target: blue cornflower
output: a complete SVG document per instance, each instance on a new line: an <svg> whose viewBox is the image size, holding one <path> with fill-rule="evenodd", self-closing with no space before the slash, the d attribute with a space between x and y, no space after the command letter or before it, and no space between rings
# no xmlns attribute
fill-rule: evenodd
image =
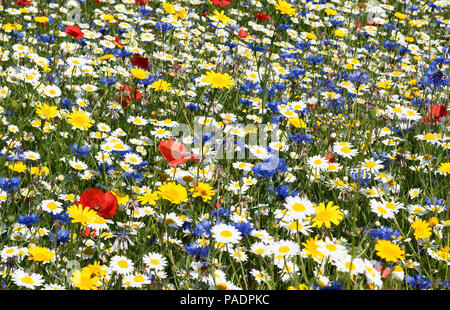
<svg viewBox="0 0 450 310"><path fill-rule="evenodd" d="M394 230L388 227L382 227L378 228L375 228L369 229L369 234L372 239L377 240L394 240L398 238L401 234L397 229ZM368 230L364 230L365 233Z"/></svg>
<svg viewBox="0 0 450 310"><path fill-rule="evenodd" d="M39 217L35 214L34 213L30 215L23 215L19 216L18 221L18 223L28 226L31 226L35 224L39 221Z"/></svg>
<svg viewBox="0 0 450 310"><path fill-rule="evenodd" d="M248 94L252 94L256 92L259 93L263 92L262 91L262 89L258 82L253 82L250 80L246 80L240 87L241 90Z"/></svg>
<svg viewBox="0 0 450 310"><path fill-rule="evenodd" d="M276 156L271 156L270 158L264 159L262 164L258 164L254 166L253 166L252 170L256 177L266 178L270 178L276 174L278 172L285 172L287 168L286 165L285 161L282 157L281 159Z"/></svg>
<svg viewBox="0 0 450 310"><path fill-rule="evenodd" d="M341 25L341 23L342 25L344 21L343 20L339 20L335 18L331 18L330 20L329 18L329 22L333 25L331 26L337 27Z"/></svg>
<svg viewBox="0 0 450 310"><path fill-rule="evenodd" d="M117 79L113 78L115 77L110 77L108 78L104 77L99 81L103 84L107 84L105 85L111 86L115 85L117 83Z"/></svg>
<svg viewBox="0 0 450 310"><path fill-rule="evenodd" d="M251 233L254 229L253 224L249 221L247 222L241 221L239 222L230 222L229 224L234 227L240 232L243 237Z"/></svg>
<svg viewBox="0 0 450 310"><path fill-rule="evenodd" d="M66 97L65 97L61 100L61 104L67 109L69 109L76 105L76 103L75 102L70 100Z"/></svg>
<svg viewBox="0 0 450 310"><path fill-rule="evenodd" d="M238 101L243 105L246 106L250 106L252 103L252 101L248 99L244 98L242 98Z"/></svg>
<svg viewBox="0 0 450 310"><path fill-rule="evenodd" d="M112 175L115 171L115 166L111 164L103 163L101 163L97 165L99 171L102 175L104 173L108 175Z"/></svg>
<svg viewBox="0 0 450 310"><path fill-rule="evenodd" d="M285 185L281 186L279 186L275 187L275 192L283 201L288 197L294 197L298 195L298 191L296 190L290 190L289 186Z"/></svg>
<svg viewBox="0 0 450 310"><path fill-rule="evenodd" d="M66 212L63 212L59 213L55 213L57 214L52 213L51 216L52 214L53 219L63 223L68 223L72 221L72 218Z"/></svg>
<svg viewBox="0 0 450 310"><path fill-rule="evenodd" d="M57 244L64 243L69 240L70 236L70 232L69 230L61 229L62 230L58 230L56 234L56 240ZM48 237L52 243L53 242L55 241L55 234L53 233L49 233L48 236Z"/></svg>
<svg viewBox="0 0 450 310"><path fill-rule="evenodd" d="M431 287L433 285L432 284L429 278L425 276L419 274L414 277L414 276L409 275L404 279L405 283L409 285L409 287L419 290L427 289Z"/></svg>
<svg viewBox="0 0 450 310"><path fill-rule="evenodd" d="M211 223L210 221L205 219L206 220L204 220L196 225L196 227L192 227L192 225L191 224L187 225L186 230L188 230L189 234L195 236L201 236L210 237Z"/></svg>
<svg viewBox="0 0 450 310"><path fill-rule="evenodd" d="M444 199L438 198L435 196L431 198L428 196L426 196L426 205L430 207L437 206L444 208L448 207L447 206Z"/></svg>
<svg viewBox="0 0 450 310"><path fill-rule="evenodd" d="M348 74L348 80L357 85L364 84L370 81L370 77L365 73L360 71L354 71Z"/></svg>
<svg viewBox="0 0 450 310"><path fill-rule="evenodd" d="M298 144L301 143L310 143L314 141L314 139L312 135L310 134L305 134L297 133L294 135L290 133L288 133L288 137L296 143Z"/></svg>
<svg viewBox="0 0 450 310"><path fill-rule="evenodd" d="M291 25L290 27L290 24L280 24L282 23L278 24L278 28L282 30L286 30L290 29Z"/></svg>
<svg viewBox="0 0 450 310"><path fill-rule="evenodd" d="M336 281L334 281L330 284L327 284L326 286L319 289L320 290L341 290L342 288L342 284Z"/></svg>
<svg viewBox="0 0 450 310"><path fill-rule="evenodd" d="M186 245L185 243L184 248L185 250L188 255L193 256L196 258L207 257L209 254L210 250L209 246L201 246L197 244L194 242L190 243L192 244Z"/></svg>
<svg viewBox="0 0 450 310"><path fill-rule="evenodd" d="M16 190L19 186L21 182L20 178L18 177L13 177L12 179L8 179L4 177L1 177L0 180L0 189L1 187L4 191L8 192L12 190Z"/></svg>
<svg viewBox="0 0 450 310"><path fill-rule="evenodd" d="M371 177L368 173L364 172L361 172L360 174L357 172L352 172L351 174L352 178L355 182L359 182L360 184L364 186L371 182Z"/></svg>
<svg viewBox="0 0 450 310"><path fill-rule="evenodd" d="M298 48L302 50L305 50L310 48L311 44L309 41L305 41L301 40L302 41L297 41L295 45Z"/></svg>
<svg viewBox="0 0 450 310"><path fill-rule="evenodd" d="M401 45L398 43L394 43L386 40L383 44L385 48L389 49L390 50L398 48Z"/></svg>
<svg viewBox="0 0 450 310"><path fill-rule="evenodd" d="M230 212L231 212L229 208L220 207L218 208L214 208L212 211L212 217L223 217L228 218L230 216Z"/></svg>
<svg viewBox="0 0 450 310"><path fill-rule="evenodd" d="M188 109L192 111L198 111L199 109L199 107L193 103L189 103L187 106Z"/></svg>
<svg viewBox="0 0 450 310"><path fill-rule="evenodd" d="M314 65L316 64L320 64L324 62L325 58L323 56L319 55L315 57L312 55L311 55L307 57L307 59L310 63Z"/></svg>
<svg viewBox="0 0 450 310"><path fill-rule="evenodd" d="M86 145L82 146L79 146L78 143L72 143L74 144L70 145L70 151L75 153L77 156L86 157L90 154L91 149L90 147Z"/></svg>
<svg viewBox="0 0 450 310"><path fill-rule="evenodd" d="M171 30L173 27L173 25L169 23L163 22L157 22L159 23L155 23L157 24L155 25L158 30L165 32Z"/></svg>

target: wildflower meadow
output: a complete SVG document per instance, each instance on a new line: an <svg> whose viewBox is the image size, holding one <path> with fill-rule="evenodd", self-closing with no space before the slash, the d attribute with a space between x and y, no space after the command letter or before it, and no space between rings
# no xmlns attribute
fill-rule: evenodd
<svg viewBox="0 0 450 310"><path fill-rule="evenodd" d="M324 0L1 0L0 17L0 286L9 290L444 290L449 286L450 113L449 108L449 1L375 0L366 1Z"/></svg>

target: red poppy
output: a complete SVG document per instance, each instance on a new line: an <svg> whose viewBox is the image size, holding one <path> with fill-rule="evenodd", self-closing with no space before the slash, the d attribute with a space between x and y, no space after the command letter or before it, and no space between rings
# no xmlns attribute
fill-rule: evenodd
<svg viewBox="0 0 450 310"><path fill-rule="evenodd" d="M75 38L75 39L79 39L83 37L84 35L80 28L77 26L67 26L65 29L65 33Z"/></svg>
<svg viewBox="0 0 450 310"><path fill-rule="evenodd" d="M327 160L329 164L333 163L335 162L335 158L333 154L331 153L327 155L326 154L325 160Z"/></svg>
<svg viewBox="0 0 450 310"><path fill-rule="evenodd" d="M241 38L246 38L248 35L246 31L242 29L240 29L238 33L238 34L240 37Z"/></svg>
<svg viewBox="0 0 450 310"><path fill-rule="evenodd" d="M214 207L217 209L221 207L222 207L222 203L221 200L217 200L214 204Z"/></svg>
<svg viewBox="0 0 450 310"><path fill-rule="evenodd" d="M144 69L149 69L150 67L149 63L149 59L145 57L143 57L139 54L136 54L131 57L131 64L132 62L133 66L137 66Z"/></svg>
<svg viewBox="0 0 450 310"><path fill-rule="evenodd" d="M362 30L362 26L360 21L358 19L355 23L356 26L361 30Z"/></svg>
<svg viewBox="0 0 450 310"><path fill-rule="evenodd" d="M27 0L18 0L17 2L16 0L16 5L20 6L24 6L27 7L31 5L31 2Z"/></svg>
<svg viewBox="0 0 450 310"><path fill-rule="evenodd" d="M129 103L133 100L140 100L142 97L141 92L137 89L132 86L128 85L123 85L120 90L127 95L125 96L120 97L122 98L117 99L124 108L127 108Z"/></svg>
<svg viewBox="0 0 450 310"><path fill-rule="evenodd" d="M375 26L376 27L380 25L378 24L373 21L366 21L366 25L369 26Z"/></svg>
<svg viewBox="0 0 450 310"><path fill-rule="evenodd" d="M218 6L223 7L227 6L231 4L231 0L212 0L212 4L217 7Z"/></svg>
<svg viewBox="0 0 450 310"><path fill-rule="evenodd" d="M383 271L382 276L381 274L382 278L387 278L391 272L391 269L388 267L386 267ZM383 266L381 265L377 265L376 268L376 270L380 273L381 273Z"/></svg>
<svg viewBox="0 0 450 310"><path fill-rule="evenodd" d="M264 12L260 12L254 16L260 21L265 21L271 18L270 17L270 16L263 13Z"/></svg>
<svg viewBox="0 0 450 310"><path fill-rule="evenodd" d="M106 2L99 0L95 0L95 2L100 4L104 4Z"/></svg>
<svg viewBox="0 0 450 310"><path fill-rule="evenodd" d="M115 195L110 192L105 193L101 190L96 188L91 188L86 190L82 193L80 197L80 201L76 202L76 206L81 204L84 207L88 207L92 210L94 210L101 216L107 219L114 217L118 207L118 201Z"/></svg>
<svg viewBox="0 0 450 310"><path fill-rule="evenodd" d="M83 235L85 237L89 237L89 236L92 231L92 238L97 238L97 233L96 229L92 229L91 227L87 227L84 232Z"/></svg>
<svg viewBox="0 0 450 310"><path fill-rule="evenodd" d="M168 165L173 168L190 160L197 161L200 159L196 155L189 153L184 145L180 143L173 140L165 140L160 142L158 149L162 154L169 162Z"/></svg>
<svg viewBox="0 0 450 310"><path fill-rule="evenodd" d="M442 117L446 117L448 114L446 107L447 106L441 105L433 105L431 110L431 114L429 114L424 117L422 117L422 121L425 125L429 125L430 123L431 120L433 122L431 123L439 122Z"/></svg>
<svg viewBox="0 0 450 310"><path fill-rule="evenodd" d="M135 6L136 5L144 6L148 4L150 2L147 0L136 0L135 2Z"/></svg>

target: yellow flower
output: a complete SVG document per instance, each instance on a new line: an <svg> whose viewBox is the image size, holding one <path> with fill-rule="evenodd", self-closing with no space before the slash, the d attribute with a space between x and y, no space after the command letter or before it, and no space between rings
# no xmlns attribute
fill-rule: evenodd
<svg viewBox="0 0 450 310"><path fill-rule="evenodd" d="M51 119L56 117L58 112L58 107L53 105L49 105L46 103L45 103L42 105L40 104L36 106L36 112L41 119Z"/></svg>
<svg viewBox="0 0 450 310"><path fill-rule="evenodd" d="M406 19L407 16L406 15L399 12L397 12L394 14L397 19L401 20Z"/></svg>
<svg viewBox="0 0 450 310"><path fill-rule="evenodd" d="M309 40L317 40L317 36L315 34L311 33L307 32L309 33L306 33L306 38Z"/></svg>
<svg viewBox="0 0 450 310"><path fill-rule="evenodd" d="M307 127L305 122L298 117L292 117L294 118L289 118L288 120L290 124L297 128L305 128Z"/></svg>
<svg viewBox="0 0 450 310"><path fill-rule="evenodd" d="M2 30L8 31L9 32L14 30L18 31L22 30L23 26L21 24L11 23L7 23L2 26Z"/></svg>
<svg viewBox="0 0 450 310"><path fill-rule="evenodd" d="M150 191L145 193L140 196L138 196L137 201L138 201L143 205L147 204L152 205L156 205L156 201L159 199L158 192L152 192Z"/></svg>
<svg viewBox="0 0 450 310"><path fill-rule="evenodd" d="M444 162L446 163L441 163L438 169L440 171L446 174L450 174L450 162Z"/></svg>
<svg viewBox="0 0 450 310"><path fill-rule="evenodd" d="M163 2L162 5L165 11L170 14L175 14L176 12L175 8L172 4L165 2Z"/></svg>
<svg viewBox="0 0 450 310"><path fill-rule="evenodd" d="M146 70L136 67L134 68L132 68L130 72L136 79L144 80L145 79L149 76L149 72L146 71Z"/></svg>
<svg viewBox="0 0 450 310"><path fill-rule="evenodd" d="M87 222L88 223L93 223L98 215L96 211L92 210L91 211L88 207L84 207L80 204L81 205L73 205L67 209L67 211L68 215L72 218L72 222L75 223L79 223L83 226L85 226Z"/></svg>
<svg viewBox="0 0 450 310"><path fill-rule="evenodd" d="M80 271L81 270L76 270L72 275L71 279L73 286L82 290L97 290L99 285L100 285L100 278L96 275L92 273L91 273L90 269L84 269L84 268Z"/></svg>
<svg viewBox="0 0 450 310"><path fill-rule="evenodd" d="M45 23L49 22L49 18L45 16L38 16L34 17L34 20L39 23Z"/></svg>
<svg viewBox="0 0 450 310"><path fill-rule="evenodd" d="M294 16L296 12L296 9L291 4L286 1L282 0L278 0L278 2L274 4L275 7L281 14L290 16Z"/></svg>
<svg viewBox="0 0 450 310"><path fill-rule="evenodd" d="M317 249L321 246L320 245L316 243L320 240L318 240L318 236L314 237L312 237L305 242L307 243L302 243L305 253L306 256L310 256L314 258L319 258L325 255Z"/></svg>
<svg viewBox="0 0 450 310"><path fill-rule="evenodd" d="M177 21L180 17L182 19L186 17L187 15L187 13L185 9L181 8L180 10L176 11L176 13L172 15Z"/></svg>
<svg viewBox="0 0 450 310"><path fill-rule="evenodd" d="M320 227L325 224L326 228L330 228L331 224L332 223L336 225L338 225L343 218L343 212L339 210L339 206L333 206L333 202L329 201L326 207L324 203L320 203L316 208L315 206L316 214L312 221L313 221L313 226L321 228Z"/></svg>
<svg viewBox="0 0 450 310"><path fill-rule="evenodd" d="M213 187L206 183L200 182L189 191L194 192L193 197L201 197L203 201L203 202L207 202L207 201L212 199L212 195L213 197L215 194Z"/></svg>
<svg viewBox="0 0 450 310"><path fill-rule="evenodd" d="M90 117L89 113L82 111L76 111L71 113L70 113L67 118L67 122L75 128L77 129L86 130L93 126L94 120L90 118Z"/></svg>
<svg viewBox="0 0 450 310"><path fill-rule="evenodd" d="M214 16L212 16L221 22L225 25L227 25L228 22L231 21L231 18L230 18L225 15L223 9L220 13L218 10L216 10L212 13L214 13Z"/></svg>
<svg viewBox="0 0 450 310"><path fill-rule="evenodd" d="M347 33L347 30L340 28L339 28L335 30L335 35L340 38L344 37Z"/></svg>
<svg viewBox="0 0 450 310"><path fill-rule="evenodd" d="M439 249L436 254L443 260L449 260L450 258L450 246L446 246L444 247Z"/></svg>
<svg viewBox="0 0 450 310"><path fill-rule="evenodd" d="M84 270L87 272L89 272L93 275L99 276L103 278L107 273L108 272L105 267L106 267L105 265L101 265L99 261L97 261L92 264L91 264L81 269Z"/></svg>
<svg viewBox="0 0 450 310"><path fill-rule="evenodd" d="M29 260L41 262L47 262L51 260L55 257L55 253L51 251L44 247L34 246L35 247L31 247L28 249L28 253L32 256L27 258Z"/></svg>
<svg viewBox="0 0 450 310"><path fill-rule="evenodd" d="M325 11L328 16L332 16L337 15L337 11L333 9L329 8L328 8L326 9L325 10Z"/></svg>
<svg viewBox="0 0 450 310"><path fill-rule="evenodd" d="M102 16L102 19L105 21L110 22L114 22L115 19L113 15L110 14L106 14Z"/></svg>
<svg viewBox="0 0 450 310"><path fill-rule="evenodd" d="M233 80L231 76L227 74L223 74L220 72L219 72L210 71L205 74L207 75L203 75L201 81L205 83L210 84L211 88L230 88L233 84Z"/></svg>
<svg viewBox="0 0 450 310"><path fill-rule="evenodd" d="M22 161L18 161L13 164L8 165L8 168L15 172L21 173L27 169L27 167Z"/></svg>
<svg viewBox="0 0 450 310"><path fill-rule="evenodd" d="M110 192L117 198L118 202L119 205L123 205L127 203L129 200L129 196L123 193L121 193L118 189L114 189Z"/></svg>
<svg viewBox="0 0 450 310"><path fill-rule="evenodd" d="M151 88L157 91L163 90L164 91L169 91L171 88L171 84L165 81L165 80L160 79L154 82L150 85Z"/></svg>
<svg viewBox="0 0 450 310"><path fill-rule="evenodd" d="M174 182L168 182L170 183L163 184L158 187L159 195L162 198L171 202L175 204L178 204L185 201L187 197L187 190L181 185Z"/></svg>
<svg viewBox="0 0 450 310"><path fill-rule="evenodd" d="M305 284L299 284L298 287L292 286L290 286L289 285L288 290L311 290L313 289L309 287Z"/></svg>
<svg viewBox="0 0 450 310"><path fill-rule="evenodd" d="M382 258L386 260L388 262L396 262L400 259L401 260L405 259L404 258L405 251L403 250L397 245L387 240L379 240L375 246L375 250L377 251L377 255Z"/></svg>
<svg viewBox="0 0 450 310"><path fill-rule="evenodd" d="M34 167L30 168L30 173L33 175L41 176L44 175L48 175L50 171L49 172L49 168L45 167L40 167L42 168L37 167Z"/></svg>
<svg viewBox="0 0 450 310"><path fill-rule="evenodd" d="M416 239L424 239L429 238L432 234L431 228L429 225L429 223L423 220L419 219L415 219L411 225L414 230L414 235Z"/></svg>

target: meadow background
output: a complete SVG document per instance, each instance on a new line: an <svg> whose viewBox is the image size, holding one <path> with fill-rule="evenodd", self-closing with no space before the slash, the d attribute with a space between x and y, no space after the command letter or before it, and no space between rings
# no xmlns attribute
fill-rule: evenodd
<svg viewBox="0 0 450 310"><path fill-rule="evenodd" d="M445 290L449 283L449 127L448 102L449 28L448 1L434 1L200 0L184 1L110 0L58 1L4 0L0 15L0 278L2 289L29 289L104 290L115 289L178 290L185 289L300 290L339 289L352 290Z"/></svg>

